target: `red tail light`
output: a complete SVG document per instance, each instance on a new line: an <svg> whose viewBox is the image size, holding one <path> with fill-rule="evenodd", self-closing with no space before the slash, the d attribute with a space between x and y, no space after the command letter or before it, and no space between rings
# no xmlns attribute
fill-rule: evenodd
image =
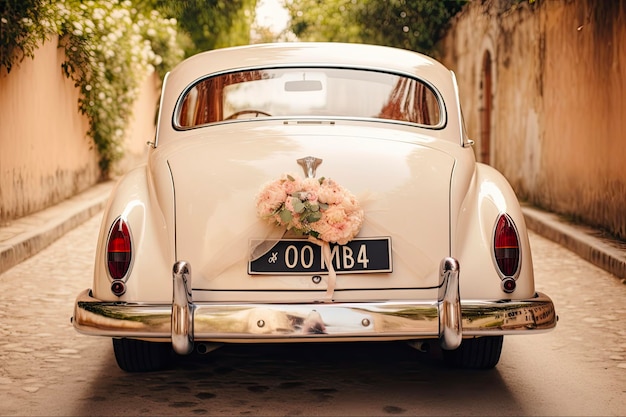
<svg viewBox="0 0 626 417"><path fill-rule="evenodd" d="M497 221L494 233L494 251L496 263L501 274L505 277L512 277L517 274L520 264L520 257L519 238L516 227L511 217L506 214L501 214Z"/></svg>
<svg viewBox="0 0 626 417"><path fill-rule="evenodd" d="M109 235L107 249L107 265L109 273L112 279L117 280L121 279L125 277L130 267L132 256L131 238L129 228L126 222L119 217L111 228Z"/></svg>

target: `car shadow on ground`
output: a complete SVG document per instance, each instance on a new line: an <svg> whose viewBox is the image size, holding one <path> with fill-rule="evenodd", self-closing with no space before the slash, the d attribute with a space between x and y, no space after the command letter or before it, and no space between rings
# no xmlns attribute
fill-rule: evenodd
<svg viewBox="0 0 626 417"><path fill-rule="evenodd" d="M453 370L443 365L438 348L426 353L420 352L401 342L272 344L262 345L226 345L205 355L195 353L185 357L177 357L169 370L140 374L126 373L116 368L112 350L109 364L102 369L102 374L91 381L92 394L80 402L75 415L99 414L168 415L437 415L463 414L506 415L506 409L519 410L514 397L508 390L497 369L486 371ZM506 408L495 405L494 398Z"/></svg>

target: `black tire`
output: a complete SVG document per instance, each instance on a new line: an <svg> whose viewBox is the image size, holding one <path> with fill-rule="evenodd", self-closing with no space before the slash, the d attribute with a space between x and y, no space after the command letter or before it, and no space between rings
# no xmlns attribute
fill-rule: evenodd
<svg viewBox="0 0 626 417"><path fill-rule="evenodd" d="M173 352L170 343L149 342L141 340L129 339L121 339L113 338L113 345L115 356L118 366L123 370L129 372L147 372L161 370L167 367L170 363Z"/></svg>
<svg viewBox="0 0 626 417"><path fill-rule="evenodd" d="M464 339L457 350L443 351L443 358L445 363L452 367L466 369L491 369L495 367L499 361L503 344L503 336L490 336L478 338Z"/></svg>

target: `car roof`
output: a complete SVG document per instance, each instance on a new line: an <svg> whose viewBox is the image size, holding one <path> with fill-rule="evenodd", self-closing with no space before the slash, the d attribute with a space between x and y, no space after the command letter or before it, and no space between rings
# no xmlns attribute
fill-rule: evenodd
<svg viewBox="0 0 626 417"><path fill-rule="evenodd" d="M175 77L194 74L200 76L232 69L272 65L325 65L359 67L378 69L382 69L423 76L427 78L447 69L437 61L425 55L412 51L378 45L339 43L294 42L259 44L219 49L200 53L185 60L173 70L171 76Z"/></svg>

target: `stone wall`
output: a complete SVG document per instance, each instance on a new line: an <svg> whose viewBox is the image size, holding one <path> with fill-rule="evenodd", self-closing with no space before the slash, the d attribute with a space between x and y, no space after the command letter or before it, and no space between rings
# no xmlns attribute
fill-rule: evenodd
<svg viewBox="0 0 626 417"><path fill-rule="evenodd" d="M89 126L87 118L78 112L79 91L70 80L63 75L61 65L65 60L63 49L57 48L59 39L55 38L43 44L36 52L34 59L27 58L8 73L4 68L0 69L0 224L5 224L16 218L35 212L57 203L90 187L100 180L97 151L87 133ZM155 75L146 80L141 98L135 106L134 117L129 127L125 145L128 156L118 165L117 172L123 171L133 164L140 162L146 151L145 142L152 139L154 132L155 111L158 98L157 79Z"/></svg>
<svg viewBox="0 0 626 417"><path fill-rule="evenodd" d="M584 0L534 1L487 0L471 2L454 21L451 29L441 44L441 60L457 74L468 131L476 143L475 149L478 159L491 164L506 176L520 197L538 206L603 229L622 239L626 239L626 122L626 2Z"/></svg>

